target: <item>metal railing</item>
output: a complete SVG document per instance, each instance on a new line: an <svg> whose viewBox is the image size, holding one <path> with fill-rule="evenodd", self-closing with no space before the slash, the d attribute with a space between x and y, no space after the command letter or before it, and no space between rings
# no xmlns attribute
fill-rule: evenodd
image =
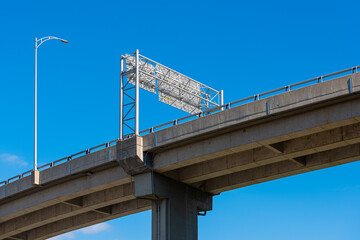
<svg viewBox="0 0 360 240"><path fill-rule="evenodd" d="M289 85L245 98L229 103L203 111L202 112L190 115L171 121L146 129L139 132L139 134L144 135L155 132L158 129L162 129L177 125L183 122L191 121L191 120L209 115L210 114L232 108L232 107L241 105L249 102L250 101L256 101L263 98L265 95L265 98L276 95L286 92L291 91L294 87L299 87L295 89L306 87L301 85L307 86L317 84L340 76L339 75L346 73L353 73L358 72L358 69L360 69L360 65L350 68L346 69L336 72ZM38 167L38 170L42 170L48 168L50 168L63 162L71 161L75 157L79 157L88 154L96 149L101 150L98 148L107 148L111 146L120 139L116 139L111 141L110 141L68 156ZM0 182L0 186L2 186L20 179L27 176L32 175L33 169L8 179L4 181ZM134 136L134 134L124 135L123 140L128 139Z"/></svg>
<svg viewBox="0 0 360 240"><path fill-rule="evenodd" d="M101 150L98 148L106 148L111 146L115 144L114 143L118 141L118 139L107 142L88 149L82 151L68 156L57 160L47 164L39 166L37 169L40 170L44 170L44 169L52 167L61 163L71 161L74 157L78 157L86 155L90 153L94 150L96 149ZM0 182L0 186L5 185L9 183L20 179L27 176L32 175L30 174L34 171L33 170L29 170L29 171L23 173L15 176L4 181Z"/></svg>

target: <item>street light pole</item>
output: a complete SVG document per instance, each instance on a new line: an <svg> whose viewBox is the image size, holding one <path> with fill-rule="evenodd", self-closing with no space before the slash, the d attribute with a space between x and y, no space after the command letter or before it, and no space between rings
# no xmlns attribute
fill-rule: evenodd
<svg viewBox="0 0 360 240"><path fill-rule="evenodd" d="M35 38L35 74L34 93L34 172L37 171L37 47L38 49L37 42L37 38Z"/></svg>
<svg viewBox="0 0 360 240"><path fill-rule="evenodd" d="M35 64L34 89L34 171L34 184L39 184L39 176L37 166L37 50L40 46L40 45L49 40L50 40L54 39L59 40L64 43L68 43L68 41L63 39L51 36L47 36L49 37L44 37L39 39L35 38Z"/></svg>

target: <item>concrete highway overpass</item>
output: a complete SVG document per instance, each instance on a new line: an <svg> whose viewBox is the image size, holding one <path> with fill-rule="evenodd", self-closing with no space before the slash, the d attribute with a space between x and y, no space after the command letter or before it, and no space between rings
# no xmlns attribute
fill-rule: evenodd
<svg viewBox="0 0 360 240"><path fill-rule="evenodd" d="M151 133L105 144L102 149L95 151L89 149L76 158L65 158L50 164L40 170L38 177L31 172L20 175L1 184L0 189L0 239L44 239L91 225L135 213L152 209L152 239L197 239L197 215L212 209L212 197L226 191L285 177L360 160L360 75L356 69L353 73L330 80L316 84L264 98L255 95L256 100L239 106L228 105L210 114L203 114L193 120L185 122L174 122L174 126L155 131L151 128Z"/></svg>

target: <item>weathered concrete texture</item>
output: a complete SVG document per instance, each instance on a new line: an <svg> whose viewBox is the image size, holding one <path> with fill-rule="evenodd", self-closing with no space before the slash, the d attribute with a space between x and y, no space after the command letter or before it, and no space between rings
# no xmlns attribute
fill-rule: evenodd
<svg viewBox="0 0 360 240"><path fill-rule="evenodd" d="M306 167L302 167L290 161L286 161L278 162L262 166L217 177L207 180L201 183L204 187L205 191L215 194L234 189L247 186L272 180L294 175L338 165L359 160L360 156L360 144L355 144L327 151L317 153L304 157L307 163Z"/></svg>
<svg viewBox="0 0 360 240"><path fill-rule="evenodd" d="M271 121L265 122L261 124L246 127L223 134L215 135L203 140L163 150L155 155L153 165L155 170L159 172L165 172L198 163L243 151L304 136L315 133L359 122L360 110L360 99L354 99L348 101L302 113L292 116L291 115L283 118L275 118ZM290 157L297 157L295 155Z"/></svg>
<svg viewBox="0 0 360 240"><path fill-rule="evenodd" d="M112 146L105 149L100 150L96 152L85 155L72 160L41 171L40 174L40 184L43 185L49 184L59 179L63 179L72 175L84 173L88 173L91 174L91 170L97 167L104 165L110 164L116 160L116 146ZM38 186L34 186L34 181L32 176L28 176L21 179L1 187L0 188L0 200L11 196L16 194L38 188Z"/></svg>
<svg viewBox="0 0 360 240"><path fill-rule="evenodd" d="M147 200L141 199L133 200L112 205L106 212L92 211L84 213L71 217L47 224L42 225L42 226L23 233L21 234L15 235L16 238L24 240L45 239L67 232L81 228L101 222L139 212L144 211L151 209L151 202Z"/></svg>
<svg viewBox="0 0 360 240"><path fill-rule="evenodd" d="M190 122L186 122L173 127L161 130L145 136L143 142L144 152L155 147L160 147L176 143L174 142L184 141L198 135L210 133L214 131L222 130L228 127L232 128L237 125L262 118L267 117L266 102L269 102L271 115L277 115L292 111L304 109L309 106L312 106L349 95L348 79L352 78L352 94L360 92L360 73L353 74L327 81L320 84L310 86L270 97L235 107L226 111L219 112L209 115L205 118L196 119Z"/></svg>
<svg viewBox="0 0 360 240"><path fill-rule="evenodd" d="M360 155L360 72L347 76L239 106L147 135L118 142L116 146L106 148L41 171L39 175L39 186L34 186L32 176L28 176L4 186L0 187L0 239L43 239L93 224L153 208L153 228L154 239L163 239L171 235L174 240L186 235L188 239L196 239L197 211L211 209L209 193L215 194L237 188L358 160ZM134 190L133 174L140 174L134 177L142 184ZM154 171L156 177L149 178ZM268 112L266 106L267 102L270 107ZM145 197L152 200L137 199ZM151 162L146 162L149 155ZM181 233L186 229L185 234L171 234ZM171 179L156 174L165 175Z"/></svg>
<svg viewBox="0 0 360 240"><path fill-rule="evenodd" d="M145 171L145 170L150 169L146 166L146 162L144 162L143 145L143 140L141 136L136 136L134 137L125 141L121 141L117 142L116 149L117 147L117 160L119 163L123 168L129 175L133 175L138 174Z"/></svg>
<svg viewBox="0 0 360 240"><path fill-rule="evenodd" d="M0 236L5 237L9 237L41 226L46 224L93 210L100 209L114 204L131 200L136 198L133 195L134 190L133 185L129 183L103 190L55 204L23 215L8 221L0 225Z"/></svg>
<svg viewBox="0 0 360 240"><path fill-rule="evenodd" d="M90 175L81 175L76 178L69 181L58 183L51 187L43 187L37 188L35 192L30 192L22 197L14 198L0 204L0 221L2 222L9 219L20 216L26 213L34 211L62 202L78 197L94 192L95 192L118 185L126 184L130 182L130 178L121 167L117 166L118 167L109 168L99 172L95 172Z"/></svg>
<svg viewBox="0 0 360 240"><path fill-rule="evenodd" d="M272 149L270 150L267 146L259 147L237 153L231 154L203 162L184 167L165 173L167 175L180 181L190 184L201 181L235 172L244 170L277 162L302 157L311 154L353 144L360 143L360 123L355 123L357 124L350 125L297 138L278 143L276 147L282 151Z"/></svg>
<svg viewBox="0 0 360 240"><path fill-rule="evenodd" d="M212 209L212 196L207 193L191 187L187 185L173 180L153 172L137 175L134 178L135 184L135 193L136 197L145 198L152 200L152 240L185 240L189 239L196 240L198 237L197 221L199 211L207 211Z"/></svg>

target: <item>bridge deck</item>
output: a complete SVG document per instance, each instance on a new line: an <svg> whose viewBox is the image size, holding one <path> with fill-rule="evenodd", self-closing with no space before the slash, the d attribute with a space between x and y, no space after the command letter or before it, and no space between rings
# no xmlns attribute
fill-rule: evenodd
<svg viewBox="0 0 360 240"><path fill-rule="evenodd" d="M155 171L213 194L293 175L359 160L360 152L360 73L355 73L350 75L263 99L216 113L143 136L144 151L153 156L153 167ZM93 224L146 210L151 209L151 201L135 198L132 178L118 165L115 145L41 171L41 186L34 186L32 176L28 176L0 187L0 239L43 239Z"/></svg>

